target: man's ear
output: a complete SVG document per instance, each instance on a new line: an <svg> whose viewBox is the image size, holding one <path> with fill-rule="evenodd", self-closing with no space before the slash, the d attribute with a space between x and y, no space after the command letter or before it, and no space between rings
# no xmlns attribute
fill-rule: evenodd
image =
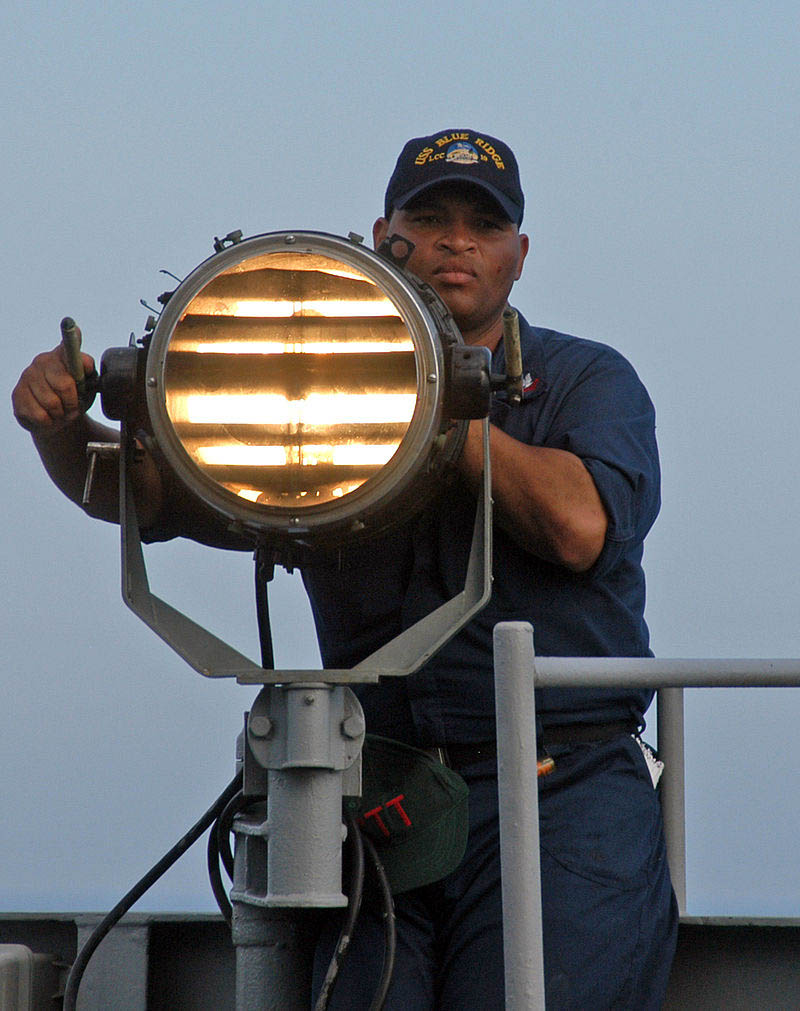
<svg viewBox="0 0 800 1011"><path fill-rule="evenodd" d="M380 245L387 236L389 229L389 220L383 217L379 217L375 222L373 226L373 248L377 250Z"/></svg>
<svg viewBox="0 0 800 1011"><path fill-rule="evenodd" d="M520 256L517 269L516 280L519 280L522 272L525 260L529 251L529 239L528 234L520 233L519 237L520 241Z"/></svg>

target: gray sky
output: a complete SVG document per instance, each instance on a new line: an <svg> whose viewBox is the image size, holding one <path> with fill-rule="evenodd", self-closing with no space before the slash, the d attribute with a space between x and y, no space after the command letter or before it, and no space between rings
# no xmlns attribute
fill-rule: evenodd
<svg viewBox="0 0 800 1011"><path fill-rule="evenodd" d="M662 514L647 542L648 618L655 652L670 657L800 656L800 544L793 512L800 496L797 326L799 314L800 15L795 3L601 3L417 4L414 10L362 3L50 3L36 10L11 0L0 14L7 51L0 67L5 155L0 170L4 231L1 250L9 389L34 353L57 342L59 318L71 313L83 328L85 349L96 355L142 331L149 303L169 285L160 268L183 276L210 254L214 235L304 228L368 234L397 153L406 138L444 128L471 126L509 140L521 163L532 251L513 300L532 322L608 342L630 357L657 403L664 481ZM88 519L54 491L8 408L3 417L3 670L0 902L7 911L106 909L178 838L232 777L235 736L254 693L229 682L209 682L190 670L124 607L119 595L118 531ZM800 890L795 851L800 822L795 756L800 694L794 689L687 693L688 910L695 914L798 915ZM147 550L153 590L255 657L256 638L250 559L180 542ZM296 581L280 575L273 592L278 659L286 667L317 664L311 622ZM199 846L138 907L186 910L214 908Z"/></svg>

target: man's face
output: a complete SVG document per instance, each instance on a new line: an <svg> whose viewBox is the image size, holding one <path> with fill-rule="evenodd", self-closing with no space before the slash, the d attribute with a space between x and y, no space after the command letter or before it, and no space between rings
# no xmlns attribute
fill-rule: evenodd
<svg viewBox="0 0 800 1011"><path fill-rule="evenodd" d="M513 282L519 278L528 248L528 240L506 216L488 194L473 185L450 182L431 187L401 210L394 210L389 220L381 218L376 221L373 232L376 248L386 236L397 233L416 245L407 267L433 287L446 303L467 342L495 345L502 329L502 316Z"/></svg>

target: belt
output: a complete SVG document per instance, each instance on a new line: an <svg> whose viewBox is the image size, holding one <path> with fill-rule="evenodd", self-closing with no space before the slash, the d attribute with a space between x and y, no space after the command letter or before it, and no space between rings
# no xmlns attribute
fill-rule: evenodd
<svg viewBox="0 0 800 1011"><path fill-rule="evenodd" d="M541 734L541 743L546 747L550 745L565 745L606 742L620 736L635 735L639 733L640 727L636 720L629 719L619 721L600 723L575 723L547 726L543 727Z"/></svg>
<svg viewBox="0 0 800 1011"><path fill-rule="evenodd" d="M618 737L638 733L639 726L635 719L601 723L576 723L544 727L539 743L546 748L550 745L565 745L606 742ZM477 763L497 759L497 744L495 740L474 743L451 743L422 749L431 756L455 771Z"/></svg>
<svg viewBox="0 0 800 1011"><path fill-rule="evenodd" d="M457 771L468 766L485 761L497 761L497 745L495 740L485 741L486 742L468 743L451 743L423 749L426 753L448 767Z"/></svg>

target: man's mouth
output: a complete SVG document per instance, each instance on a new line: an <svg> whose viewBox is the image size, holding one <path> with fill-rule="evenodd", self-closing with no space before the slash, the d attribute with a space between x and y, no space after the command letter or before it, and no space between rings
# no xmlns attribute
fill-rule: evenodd
<svg viewBox="0 0 800 1011"><path fill-rule="evenodd" d="M475 273L467 264L449 263L440 266L434 270L433 275L440 283L457 285L469 283L476 277Z"/></svg>

